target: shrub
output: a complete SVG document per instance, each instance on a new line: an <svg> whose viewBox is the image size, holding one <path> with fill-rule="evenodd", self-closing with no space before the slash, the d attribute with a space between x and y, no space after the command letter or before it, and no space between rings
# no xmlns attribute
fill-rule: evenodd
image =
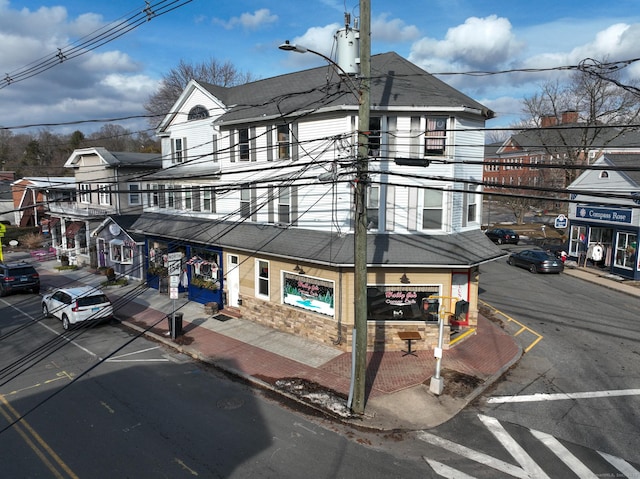
<svg viewBox="0 0 640 479"><path fill-rule="evenodd" d="M29 233L19 237L18 240L20 244L30 249L34 249L41 248L45 240L43 235L39 233Z"/></svg>

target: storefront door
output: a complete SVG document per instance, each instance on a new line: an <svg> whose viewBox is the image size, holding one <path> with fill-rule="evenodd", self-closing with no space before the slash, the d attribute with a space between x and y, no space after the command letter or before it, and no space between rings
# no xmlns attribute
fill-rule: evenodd
<svg viewBox="0 0 640 479"><path fill-rule="evenodd" d="M235 255L230 254L227 256L226 273L226 284L228 292L228 304L232 307L238 307L239 293L239 258Z"/></svg>

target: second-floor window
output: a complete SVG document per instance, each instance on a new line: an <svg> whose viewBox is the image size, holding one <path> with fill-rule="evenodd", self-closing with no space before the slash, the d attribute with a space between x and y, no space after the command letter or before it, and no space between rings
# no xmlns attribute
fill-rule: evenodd
<svg viewBox="0 0 640 479"><path fill-rule="evenodd" d="M82 204L83 203L87 204L91 202L91 185L87 183L81 183L79 186L80 191L79 200Z"/></svg>
<svg viewBox="0 0 640 479"><path fill-rule="evenodd" d="M166 195L167 201L167 208L172 208L172 209L176 207L176 194L175 187L174 185L170 185L167 189Z"/></svg>
<svg viewBox="0 0 640 479"><path fill-rule="evenodd" d="M246 128L238 130L238 143L239 161L250 161L250 150L249 133L249 129Z"/></svg>
<svg viewBox="0 0 640 479"><path fill-rule="evenodd" d="M192 191L191 187L188 187L184 188L184 197L183 195L184 203L184 209L188 210L192 210L193 208L193 200Z"/></svg>
<svg viewBox="0 0 640 479"><path fill-rule="evenodd" d="M129 205L133 206L142 204L141 203L140 193L139 191L140 187L139 184L135 183L130 183L132 184L128 184L128 192L129 190L128 199Z"/></svg>
<svg viewBox="0 0 640 479"><path fill-rule="evenodd" d="M173 138L171 140L172 152L171 150L172 158L172 163L176 164L185 162L187 157L186 144L186 138Z"/></svg>
<svg viewBox="0 0 640 479"><path fill-rule="evenodd" d="M210 213L216 213L216 205L215 190L210 187L203 187L201 191L202 197L202 211Z"/></svg>
<svg viewBox="0 0 640 479"><path fill-rule="evenodd" d="M380 153L381 141L381 117L370 117L369 127L368 144L369 156L378 157Z"/></svg>
<svg viewBox="0 0 640 479"><path fill-rule="evenodd" d="M156 184L147 184L147 200L148 206L156 206L156 208L159 204L158 191L158 185Z"/></svg>
<svg viewBox="0 0 640 479"><path fill-rule="evenodd" d="M422 229L437 230L442 229L443 203L443 191L439 190L434 190L424 189L423 202Z"/></svg>
<svg viewBox="0 0 640 479"><path fill-rule="evenodd" d="M242 219L247 219L251 217L251 192L252 192L251 188L246 187L241 189L240 194L240 214Z"/></svg>
<svg viewBox="0 0 640 479"><path fill-rule="evenodd" d="M101 184L97 187L99 188L99 192L98 197L100 206L101 205L111 205L111 188L109 184Z"/></svg>
<svg viewBox="0 0 640 479"><path fill-rule="evenodd" d="M477 206L478 200L477 187L474 185L468 185L468 192L466 196L466 221L465 225L471 223L478 221L477 214L478 216Z"/></svg>
<svg viewBox="0 0 640 479"><path fill-rule="evenodd" d="M289 187L279 187L278 208L278 222L285 224L289 224L291 220L291 196Z"/></svg>
<svg viewBox="0 0 640 479"><path fill-rule="evenodd" d="M277 143L278 159L290 159L290 131L288 123L283 125L277 125Z"/></svg>
<svg viewBox="0 0 640 479"><path fill-rule="evenodd" d="M443 117L430 117L426 119L425 142L425 148L424 153L426 156L435 155L444 155L445 153L447 128L447 118Z"/></svg>
<svg viewBox="0 0 640 479"><path fill-rule="evenodd" d="M368 229L378 229L379 225L379 186L370 186L367 191L367 213Z"/></svg>

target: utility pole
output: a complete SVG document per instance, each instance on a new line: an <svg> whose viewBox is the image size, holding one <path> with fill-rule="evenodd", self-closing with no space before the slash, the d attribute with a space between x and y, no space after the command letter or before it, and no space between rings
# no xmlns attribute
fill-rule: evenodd
<svg viewBox="0 0 640 479"><path fill-rule="evenodd" d="M359 6L360 14L360 83L357 160L356 165L355 194L354 264L354 304L355 316L354 320L355 336L355 365L354 369L355 373L352 407L352 411L357 414L363 414L365 407L365 395L367 344L368 335L367 330L367 218L366 197L368 182L369 131L370 111L371 46L370 23L370 0L360 0Z"/></svg>

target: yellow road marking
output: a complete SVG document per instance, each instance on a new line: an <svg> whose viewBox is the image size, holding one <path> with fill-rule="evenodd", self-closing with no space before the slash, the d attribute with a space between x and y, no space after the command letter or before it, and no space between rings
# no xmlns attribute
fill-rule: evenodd
<svg viewBox="0 0 640 479"><path fill-rule="evenodd" d="M512 322L521 327L513 336L517 336L526 331L535 336L537 338L530 344L524 349L524 353L528 352L539 342L543 339L543 336L530 328L501 311L481 300L477 300L482 304L491 309L505 318L508 322Z"/></svg>
<svg viewBox="0 0 640 479"><path fill-rule="evenodd" d="M65 476L54 466L56 465L66 473L68 478L79 479L76 475L30 425L11 405L4 395L0 395L0 400L4 408L0 406L0 411L9 423L18 420L13 426L26 443L34 452L42 462L51 472L55 477L63 479Z"/></svg>
<svg viewBox="0 0 640 479"><path fill-rule="evenodd" d="M473 328L468 330L467 330L459 335L450 340L450 346L461 340L466 337L472 334L475 334L476 330L477 329Z"/></svg>
<svg viewBox="0 0 640 479"><path fill-rule="evenodd" d="M24 391L36 388L41 386L44 384L48 384L61 379L67 379L71 380L73 377L73 375L63 371L56 374L56 378L50 379L43 382L45 383L36 383L36 384L12 391L5 395L14 395Z"/></svg>

